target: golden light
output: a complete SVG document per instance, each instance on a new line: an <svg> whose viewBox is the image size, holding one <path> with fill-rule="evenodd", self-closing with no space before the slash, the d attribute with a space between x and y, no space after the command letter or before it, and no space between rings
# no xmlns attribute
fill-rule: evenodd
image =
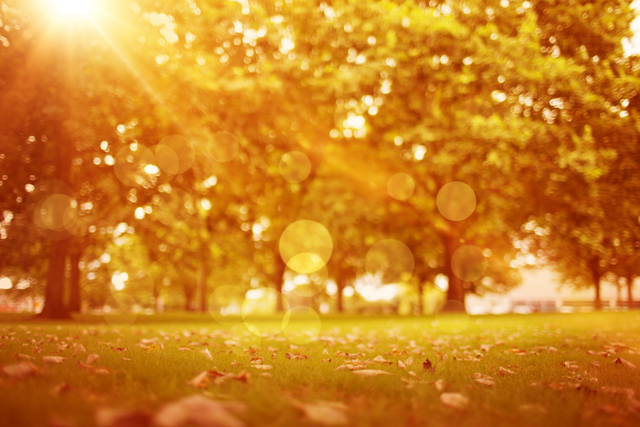
<svg viewBox="0 0 640 427"><path fill-rule="evenodd" d="M49 0L51 7L59 14L57 15L70 16L87 15L90 9L92 1L90 0Z"/></svg>

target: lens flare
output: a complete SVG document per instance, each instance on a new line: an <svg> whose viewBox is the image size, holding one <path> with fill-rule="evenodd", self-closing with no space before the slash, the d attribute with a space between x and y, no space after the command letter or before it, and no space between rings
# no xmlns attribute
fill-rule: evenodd
<svg viewBox="0 0 640 427"><path fill-rule="evenodd" d="M292 151L283 155L279 164L279 170L282 177L287 181L291 183L299 183L305 180L309 176L311 169L311 163L308 157L304 153L297 151Z"/></svg>
<svg viewBox="0 0 640 427"><path fill-rule="evenodd" d="M327 229L322 225L314 221L308 220L300 220L289 225L282 234L279 241L279 249L280 255L287 266L298 273L307 274L316 272L323 268L329 260L331 256L333 248L333 244L331 236Z"/></svg>
<svg viewBox="0 0 640 427"><path fill-rule="evenodd" d="M475 246L471 245L465 245L457 249L454 253L451 260L451 266L454 273L460 280L472 282L480 279L486 272L488 262L482 250Z"/></svg>
<svg viewBox="0 0 640 427"><path fill-rule="evenodd" d="M411 197L414 191L415 187L415 183L412 177L405 173L398 173L389 178L387 184L387 188L390 195L394 198L401 201L406 200Z"/></svg>
<svg viewBox="0 0 640 427"><path fill-rule="evenodd" d="M409 248L403 243L397 240L391 239L386 239L378 242L371 247L368 252L365 259L365 268L368 273L372 275L380 275L382 284L398 283L409 280L413 272L415 263L413 254Z"/></svg>
<svg viewBox="0 0 640 427"><path fill-rule="evenodd" d="M474 212L476 205L476 197L472 188L468 185L462 182L454 181L443 186L438 193L436 202L439 212L446 218L452 221L461 221L467 218Z"/></svg>

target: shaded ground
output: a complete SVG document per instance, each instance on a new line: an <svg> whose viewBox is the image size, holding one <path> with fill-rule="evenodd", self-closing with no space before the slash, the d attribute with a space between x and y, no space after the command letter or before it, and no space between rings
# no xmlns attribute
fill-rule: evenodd
<svg viewBox="0 0 640 427"><path fill-rule="evenodd" d="M640 355L640 312L476 317L447 316L436 318L323 317L320 335L315 339L313 320L298 320L287 327L284 335L268 333L279 324L269 319L253 323L263 336L250 333L242 323L226 328L207 316L159 316L139 318L132 326L112 326L95 317L85 317L75 322L50 323L21 321L15 316L0 317L0 426L183 425L285 426L298 425L403 426L463 426L640 425L640 417ZM191 419L170 417L178 411L224 418ZM174 402L181 397L200 394L208 398ZM100 356L90 364L90 354Z"/></svg>

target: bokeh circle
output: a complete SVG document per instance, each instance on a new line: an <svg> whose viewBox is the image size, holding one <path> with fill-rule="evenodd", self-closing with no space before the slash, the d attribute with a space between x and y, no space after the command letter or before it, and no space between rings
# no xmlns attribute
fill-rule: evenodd
<svg viewBox="0 0 640 427"><path fill-rule="evenodd" d="M280 333L286 325L288 317L289 305L287 298L275 289L267 288L263 287L247 291L241 309L242 320L247 329L252 333L256 335ZM277 304L278 298L282 298L283 311L277 312Z"/></svg>
<svg viewBox="0 0 640 427"><path fill-rule="evenodd" d="M365 268L368 273L373 275L380 274L382 283L385 284L404 282L408 281L412 274L415 266L414 256L408 246L398 240L390 239L385 239L374 244L367 253L365 260Z"/></svg>
<svg viewBox="0 0 640 427"><path fill-rule="evenodd" d="M474 212L476 205L476 198L475 193L470 186L462 182L454 181L443 186L438 193L436 202L439 212L446 218L452 221L461 221L467 218Z"/></svg>
<svg viewBox="0 0 640 427"><path fill-rule="evenodd" d="M488 261L484 255L482 250L475 246L471 245L464 245L457 249L454 253L451 260L451 266L454 273L460 280L471 282L478 280L486 273Z"/></svg>
<svg viewBox="0 0 640 427"><path fill-rule="evenodd" d="M390 177L387 183L387 189L390 195L394 198L401 201L406 200L411 197L415 189L415 183L412 177L405 173L398 173Z"/></svg>
<svg viewBox="0 0 640 427"><path fill-rule="evenodd" d="M282 177L287 181L291 183L298 183L304 181L309 176L311 169L311 163L308 157L304 153L297 151L292 151L282 155L279 165L279 171Z"/></svg>
<svg viewBox="0 0 640 427"><path fill-rule="evenodd" d="M299 273L306 274L312 273L318 271L324 267L329 260L331 256L333 248L333 242L330 234L326 228L321 224L317 222L309 220L299 220L289 225L280 236L279 245L280 256L289 268Z"/></svg>

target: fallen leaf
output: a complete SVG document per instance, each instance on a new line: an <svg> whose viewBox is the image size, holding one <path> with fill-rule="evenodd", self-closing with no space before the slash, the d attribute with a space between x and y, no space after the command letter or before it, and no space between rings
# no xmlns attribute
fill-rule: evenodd
<svg viewBox="0 0 640 427"><path fill-rule="evenodd" d="M429 359L426 359L422 364L423 370L426 372L435 372L435 367Z"/></svg>
<svg viewBox="0 0 640 427"><path fill-rule="evenodd" d="M406 369L406 367L403 363L402 361L398 360L397 364L398 368L402 369Z"/></svg>
<svg viewBox="0 0 640 427"><path fill-rule="evenodd" d="M45 364L59 364L63 363L66 359L65 357L47 356L44 356L43 358L42 356L42 362Z"/></svg>
<svg viewBox="0 0 640 427"><path fill-rule="evenodd" d="M405 361L405 365L407 366L411 366L413 363L413 357L411 356Z"/></svg>
<svg viewBox="0 0 640 427"><path fill-rule="evenodd" d="M386 360L381 356L378 356L373 359L374 362L383 363L387 364L388 363L393 363Z"/></svg>
<svg viewBox="0 0 640 427"><path fill-rule="evenodd" d="M291 404L302 411L308 421L325 425L343 425L348 423L347 413L348 407L344 403L338 402L319 401L314 403L301 403L296 401L292 401Z"/></svg>
<svg viewBox="0 0 640 427"><path fill-rule="evenodd" d="M201 350L201 352L205 357L207 359L213 361L213 358L208 349L203 349L205 350Z"/></svg>
<svg viewBox="0 0 640 427"><path fill-rule="evenodd" d="M478 373L476 373L472 375L472 379L476 382L484 385L491 386L495 385L493 378L489 376Z"/></svg>
<svg viewBox="0 0 640 427"><path fill-rule="evenodd" d="M58 396L70 390L70 386L66 383L63 382L53 387L50 393L53 395Z"/></svg>
<svg viewBox="0 0 640 427"><path fill-rule="evenodd" d="M621 364L626 367L634 369L636 368L636 366L629 362L621 358L617 358L614 363L617 364Z"/></svg>
<svg viewBox="0 0 640 427"><path fill-rule="evenodd" d="M543 414L547 414L547 411L542 405L538 404L523 404L518 407L519 412L520 411L525 412L535 412Z"/></svg>
<svg viewBox="0 0 640 427"><path fill-rule="evenodd" d="M271 365L263 365L259 364L261 365L248 365L256 369L265 370L269 370L273 368L273 366Z"/></svg>
<svg viewBox="0 0 640 427"><path fill-rule="evenodd" d="M274 376L271 374L266 372L259 375L266 378L271 378Z"/></svg>
<svg viewBox="0 0 640 427"><path fill-rule="evenodd" d="M440 395L440 399L443 404L448 407L461 410L466 408L469 402L469 398L465 396L460 393L443 393Z"/></svg>
<svg viewBox="0 0 640 427"><path fill-rule="evenodd" d="M23 362L13 365L5 366L1 369L5 374L11 378L19 379L30 376L40 374L41 372L37 366L30 362Z"/></svg>
<svg viewBox="0 0 640 427"><path fill-rule="evenodd" d="M441 379L434 381L434 387L435 387L437 391L441 392L449 388L450 386L450 384L445 381Z"/></svg>
<svg viewBox="0 0 640 427"><path fill-rule="evenodd" d="M356 375L362 377L371 377L379 375L393 375L385 371L379 370L363 369L361 370L357 370L351 371Z"/></svg>
<svg viewBox="0 0 640 427"><path fill-rule="evenodd" d="M95 419L97 427L145 427L149 425L151 420L151 416L144 412L134 410L111 408L99 408L96 412Z"/></svg>
<svg viewBox="0 0 640 427"><path fill-rule="evenodd" d="M187 383L188 385L199 388L205 388L210 382L210 380L209 375L207 371L202 371L195 377Z"/></svg>
<svg viewBox="0 0 640 427"><path fill-rule="evenodd" d="M97 354L90 354L87 358L86 364L89 365L93 364L96 360L98 360L100 356Z"/></svg>
<svg viewBox="0 0 640 427"><path fill-rule="evenodd" d="M189 351L192 349L188 347L180 347L179 346L178 351ZM149 351L155 349L156 347L157 346L153 345L146 350Z"/></svg>
<svg viewBox="0 0 640 427"><path fill-rule="evenodd" d="M508 375L513 375L516 373L508 369L501 367L499 367L498 371L499 375L503 375L501 376Z"/></svg>
<svg viewBox="0 0 640 427"><path fill-rule="evenodd" d="M235 412L239 412L244 410L244 405L231 402L219 402L208 398L198 394L195 394L164 405L154 417L154 424L159 427L180 427L189 424L199 427L244 427L246 424L234 415Z"/></svg>

